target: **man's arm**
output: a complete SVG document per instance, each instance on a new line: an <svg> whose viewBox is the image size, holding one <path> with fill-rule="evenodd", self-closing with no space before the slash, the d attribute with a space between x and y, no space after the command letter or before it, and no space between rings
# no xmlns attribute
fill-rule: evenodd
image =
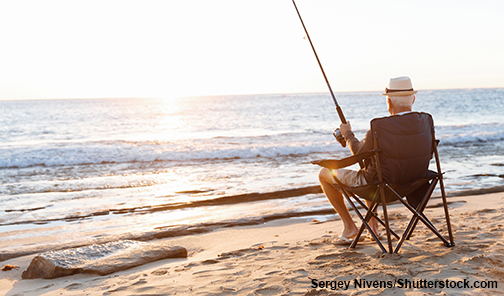
<svg viewBox="0 0 504 296"><path fill-rule="evenodd" d="M366 152L373 149L373 138L370 130L366 133L365 137L361 142L357 139L351 129L351 126L349 122L345 124L341 124L340 129L345 138L348 146L353 155L361 153Z"/></svg>

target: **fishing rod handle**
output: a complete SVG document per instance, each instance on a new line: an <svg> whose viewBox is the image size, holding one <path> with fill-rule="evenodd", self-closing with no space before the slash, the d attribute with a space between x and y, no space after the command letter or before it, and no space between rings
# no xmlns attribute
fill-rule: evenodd
<svg viewBox="0 0 504 296"><path fill-rule="evenodd" d="M346 124L347 122L345 117L340 107L338 106L340 105L336 105L336 110L338 114L341 121L341 123Z"/></svg>

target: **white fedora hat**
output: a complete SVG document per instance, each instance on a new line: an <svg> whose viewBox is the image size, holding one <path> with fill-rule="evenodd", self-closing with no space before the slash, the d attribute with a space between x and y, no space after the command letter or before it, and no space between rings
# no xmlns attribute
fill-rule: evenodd
<svg viewBox="0 0 504 296"><path fill-rule="evenodd" d="M402 77L391 78L389 81L387 88L385 89L385 93L384 93L380 95L391 96L403 96L412 95L418 93L413 88L410 78L405 76L400 76Z"/></svg>

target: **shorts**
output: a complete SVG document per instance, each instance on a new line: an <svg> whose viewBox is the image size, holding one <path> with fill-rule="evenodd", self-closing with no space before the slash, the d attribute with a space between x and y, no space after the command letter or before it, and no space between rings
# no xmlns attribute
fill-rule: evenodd
<svg viewBox="0 0 504 296"><path fill-rule="evenodd" d="M346 169L333 169L335 170L330 170L333 177L333 178L337 178L340 182L349 187L354 187L367 185L367 182L364 176L363 171L358 171ZM337 188L338 184L335 180L334 180L334 184Z"/></svg>

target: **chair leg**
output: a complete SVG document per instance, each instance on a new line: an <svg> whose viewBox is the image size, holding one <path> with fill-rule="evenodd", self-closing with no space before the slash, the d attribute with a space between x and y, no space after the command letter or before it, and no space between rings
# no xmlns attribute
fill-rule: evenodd
<svg viewBox="0 0 504 296"><path fill-rule="evenodd" d="M437 149L437 143L435 143L434 148L434 152L436 163L441 192L445 214L447 225L448 232L450 241L449 244L445 243L445 245L449 247L453 247L455 245L453 237L450 219L448 209L446 198L445 190L444 187L443 176L440 163L439 156Z"/></svg>
<svg viewBox="0 0 504 296"><path fill-rule="evenodd" d="M378 203L375 203L373 208L371 212L374 218L384 227L385 227L385 222L375 213L377 208L378 208ZM365 203L364 203L360 200L354 195L352 193L351 197L353 197L355 201L356 201L367 211L369 211L369 209ZM390 229L392 235L398 239L401 237L394 231L395 230ZM369 220L366 221L369 222Z"/></svg>
<svg viewBox="0 0 504 296"><path fill-rule="evenodd" d="M389 253L392 253L392 246L390 229L387 210L385 194L383 185L381 183L380 186L380 192L382 204L382 208L383 212L385 225L387 236L388 245L389 249Z"/></svg>
<svg viewBox="0 0 504 296"><path fill-rule="evenodd" d="M437 184L438 180L439 179L435 178L430 185L429 188L423 198L422 201L417 207L416 211L419 213L423 213L432 194ZM409 240L413 232L416 227L418 220L417 216L415 218L411 228L408 229L407 234L405 240ZM433 226L431 222L430 224Z"/></svg>
<svg viewBox="0 0 504 296"><path fill-rule="evenodd" d="M344 196L347 200L350 205L358 216L361 221L362 221L363 224L364 225L360 227L359 232L355 238L350 246L350 248L355 248L357 244L358 240L364 229L363 226L366 227L370 233L374 233L369 225L366 221L366 220L358 210L357 208L349 196L345 191L342 191ZM379 240L376 240L382 252L387 253L387 251ZM371 214L373 213L369 214L369 210L368 208L368 214L367 212L366 217L369 215L373 215ZM369 208L373 208L373 203L371 207Z"/></svg>
<svg viewBox="0 0 504 296"><path fill-rule="evenodd" d="M422 216L425 221L429 223L431 227L427 226L444 242L445 246L450 247L454 246L453 236L451 226L446 199L446 196L444 191L444 187L442 184L442 179L439 179L443 204L447 226L450 243L439 232L436 228L432 223L423 213L426 207L428 201L428 197L431 196L434 189L437 183L438 179L435 179L429 190L421 203L416 210L418 214ZM418 216L414 216L407 229L406 230L407 235L404 239L409 240L413 232L416 227L417 223L420 218Z"/></svg>
<svg viewBox="0 0 504 296"><path fill-rule="evenodd" d="M450 242L448 243L450 244L444 244L448 247L452 247L455 245L452 231L449 213L448 211L448 207L446 199L446 195L444 190L444 186L442 178L442 176L440 176L440 186L442 197L445 215L447 226L448 233Z"/></svg>
<svg viewBox="0 0 504 296"><path fill-rule="evenodd" d="M366 224L364 223L362 223L360 228L359 229L358 233L355 237L350 246L350 248L355 248L361 236L364 231L365 227L366 229ZM364 219L366 219L365 217ZM367 215L366 216L367 218Z"/></svg>
<svg viewBox="0 0 504 296"><path fill-rule="evenodd" d="M406 239L407 241L416 227L419 217L417 216L413 216L408 225L403 235L396 245L396 250L395 248L394 252L397 253L404 242ZM429 227L432 231L433 227L435 230L435 227L430 221L423 213L419 213L426 221L430 226Z"/></svg>
<svg viewBox="0 0 504 296"><path fill-rule="evenodd" d="M431 220L427 219L423 213L418 213L417 211L401 198L399 198L399 200L409 211L413 213L414 216L410 222L410 223L414 223L418 219L424 223L436 236L438 236L443 243L448 246L450 244L449 243L439 232L430 221ZM400 244L398 243L394 252L398 252L399 249L406 236L409 233L404 233L403 236L404 239L401 239ZM395 193L395 191L388 185L384 185L388 188L393 192Z"/></svg>
<svg viewBox="0 0 504 296"><path fill-rule="evenodd" d="M367 211L365 218L364 217L366 224L367 222L369 226L369 222L372 217L379 219L375 213L376 208L377 210L378 204L376 201L372 201L371 205L370 206ZM379 241L377 234L369 228L368 230L373 238L376 240L374 241ZM360 228L363 229L363 227ZM381 219L380 220L381 222Z"/></svg>

